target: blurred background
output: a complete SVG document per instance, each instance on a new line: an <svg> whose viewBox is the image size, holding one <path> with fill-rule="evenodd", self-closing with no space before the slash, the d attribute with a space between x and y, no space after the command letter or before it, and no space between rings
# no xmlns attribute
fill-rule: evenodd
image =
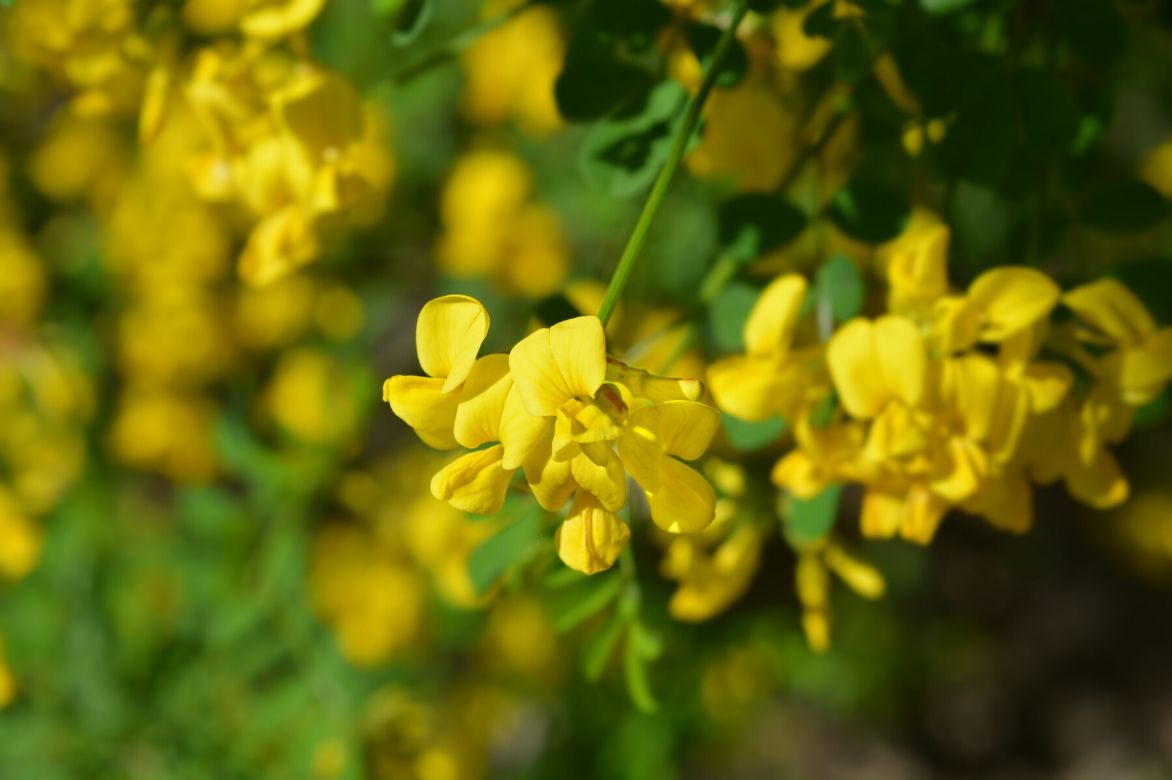
<svg viewBox="0 0 1172 780"><path fill-rule="evenodd" d="M1168 392L1138 411L1135 434L1119 450L1132 498L1109 513L1083 508L1057 487L1037 491L1035 528L1021 538L951 515L930 547L857 538L858 493L845 490L835 529L887 584L882 600L833 584L833 644L823 653L808 647L794 583L796 556L777 522L701 620L676 619L667 538L633 538L647 653L616 652L603 586L569 575L519 505L494 518L469 517L432 498L426 485L445 460L389 412L378 391L386 376L417 373L414 320L427 298L455 291L483 300L494 321L486 351L503 351L535 325L595 310L665 151L667 133L729 15L725 2L421 2L400 0L5 0L0 18L0 778L298 778L460 780L467 778L1172 778L1172 495L1167 454L1172 438ZM1129 283L1162 326L1172 324L1172 142L1172 5L1135 0L873 0L869 2L756 3L654 228L610 336L612 352L653 368L670 356L679 375L700 375L713 358L740 350L743 322L761 286L781 270L815 271L827 257L848 258L872 301L883 297L872 262L917 208L933 211L952 228L951 279L960 286L993 264L1032 263L1067 286L1109 273ZM716 455L743 465L734 478L764 484L786 437L728 419ZM744 216L745 197L774 193L797 205Z"/></svg>

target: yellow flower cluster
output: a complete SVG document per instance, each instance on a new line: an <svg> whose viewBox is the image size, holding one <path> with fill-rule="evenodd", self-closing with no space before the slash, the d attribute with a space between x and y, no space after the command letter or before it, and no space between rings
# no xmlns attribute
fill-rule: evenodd
<svg viewBox="0 0 1172 780"><path fill-rule="evenodd" d="M392 175L392 164L382 142L380 123L346 80L319 67L292 40L319 14L325 0L188 0L178 13L165 4L143 11L127 0L18 0L5 27L18 61L53 73L76 94L70 108L83 117L137 111L142 142L154 141L168 124L198 120L199 140L168 175L187 179L200 197L215 204L229 204L241 213L248 232L238 268L249 283L264 284L316 258L321 251L321 231L331 223L376 217ZM191 47L192 33L210 37Z"/></svg>
<svg viewBox="0 0 1172 780"><path fill-rule="evenodd" d="M444 272L456 278L488 277L507 293L536 297L546 296L559 288L568 270L569 252L560 219L552 210L531 200L533 185L530 170L520 159L504 151L481 150L465 154L457 160L443 191L440 208L443 231L436 247L436 261Z"/></svg>
<svg viewBox="0 0 1172 780"><path fill-rule="evenodd" d="M594 573L611 567L626 543L630 530L617 514L626 504L628 472L645 492L653 522L669 532L697 532L713 520L716 495L703 476L682 462L700 457L715 432L718 420L715 410L700 400L704 388L698 380L661 378L607 357L603 326L596 316L582 316L535 331L506 354L477 355L490 325L484 306L470 297L454 295L434 299L424 306L417 323L416 340L420 363L426 376L393 376L384 385L384 397L398 416L414 428L422 440L438 449L473 448L437 473L430 482L433 495L464 511L490 515L501 508L516 471L520 469L539 505L552 513L573 501L555 541L562 561L581 572Z"/></svg>
<svg viewBox="0 0 1172 780"><path fill-rule="evenodd" d="M1158 330L1142 304L1118 282L1104 279L1064 293L1047 276L1031 268L1001 267L982 274L962 294L950 290L947 279L948 228L923 218L882 252L889 289L887 312L876 319L857 318L846 323L824 343L794 343L808 289L800 275L784 275L766 288L744 328L747 353L712 365L708 378L717 406L738 417L755 421L779 414L791 423L796 446L773 470L773 480L799 498L811 498L836 482L863 485L861 524L864 535L900 536L926 544L947 512L954 507L983 517L999 528L1021 533L1032 525L1032 484L1062 479L1075 498L1099 508L1124 501L1128 485L1108 447L1126 436L1135 407L1152 400L1172 377L1172 329ZM1050 315L1060 303L1073 317L1053 324Z"/></svg>

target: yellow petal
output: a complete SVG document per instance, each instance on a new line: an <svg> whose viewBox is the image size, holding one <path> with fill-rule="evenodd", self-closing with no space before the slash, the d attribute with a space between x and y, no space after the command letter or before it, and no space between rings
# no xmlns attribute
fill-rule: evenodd
<svg viewBox="0 0 1172 780"><path fill-rule="evenodd" d="M1118 382L1125 402L1133 406L1140 406L1153 400L1164 388L1172 378L1172 328L1164 328L1158 332L1141 347L1125 351L1121 358Z"/></svg>
<svg viewBox="0 0 1172 780"><path fill-rule="evenodd" d="M992 428L1001 384L1001 374L993 360L985 355L973 353L945 362L943 373L948 393L957 413L963 422L966 435L977 442L986 440Z"/></svg>
<svg viewBox="0 0 1172 780"><path fill-rule="evenodd" d="M778 399L782 392L776 367L772 362L745 356L734 356L717 362L709 367L708 382L714 400L718 407L729 414L742 420L757 421L767 419L778 411Z"/></svg>
<svg viewBox="0 0 1172 780"><path fill-rule="evenodd" d="M549 418L532 416L526 412L515 386L511 386L507 395L502 412L500 427L500 440L506 451L501 465L505 468L517 468L523 464L541 441L549 439L552 423Z"/></svg>
<svg viewBox="0 0 1172 780"><path fill-rule="evenodd" d="M601 324L597 317L578 317L535 332L518 343L510 354L510 368L524 407L530 415L553 417L561 406L574 397L590 400L604 381L606 372L605 339Z"/></svg>
<svg viewBox="0 0 1172 780"><path fill-rule="evenodd" d="M968 299L983 315L981 338L987 341L1001 341L1045 318L1057 302L1061 293L1057 285L1043 273L1030 268L1014 267L1003 267L987 271L976 279L968 290Z"/></svg>
<svg viewBox="0 0 1172 780"><path fill-rule="evenodd" d="M827 349L827 364L844 408L853 416L865 419L876 415L888 400L887 388L879 364L874 335L874 325L866 319L856 318L845 325L832 337Z"/></svg>
<svg viewBox="0 0 1172 780"><path fill-rule="evenodd" d="M703 396L704 384L695 378L683 378L661 377L640 369L629 366L614 360L608 360L606 367L606 380L626 388L632 396L658 402L673 400L697 400Z"/></svg>
<svg viewBox="0 0 1172 780"><path fill-rule="evenodd" d="M326 0L283 0L276 3L267 3L249 12L241 21L241 28L245 35L258 38L271 39L284 37L305 27L319 14Z"/></svg>
<svg viewBox="0 0 1172 780"><path fill-rule="evenodd" d="M674 401L657 405L661 422L661 441L665 453L687 460L695 460L705 453L719 425L719 413L713 407L703 403L688 401Z"/></svg>
<svg viewBox="0 0 1172 780"><path fill-rule="evenodd" d="M606 345L604 331L600 320L595 316L583 316L557 323L549 329L549 343L558 366L572 395L584 399L591 399L602 385L606 374Z"/></svg>
<svg viewBox="0 0 1172 780"><path fill-rule="evenodd" d="M903 497L895 492L870 487L864 494L860 517L861 534L868 537L887 538L894 536L902 524L905 509Z"/></svg>
<svg viewBox="0 0 1172 780"><path fill-rule="evenodd" d="M576 487L570 471L570 462L555 460L551 457L551 443L543 440L534 448L526 459L523 466L526 479L537 502L544 509L555 512L560 510L569 499Z"/></svg>
<svg viewBox="0 0 1172 780"><path fill-rule="evenodd" d="M900 530L902 538L923 545L930 543L947 509L945 502L933 492L920 485L913 485L906 496L904 517Z"/></svg>
<svg viewBox="0 0 1172 780"><path fill-rule="evenodd" d="M744 328L744 337L747 353L754 356L782 358L788 353L807 289L807 284L804 278L796 274L788 274L778 278L767 286L754 306Z"/></svg>
<svg viewBox="0 0 1172 780"><path fill-rule="evenodd" d="M500 467L503 449L499 444L492 447L466 454L449 464L434 476L431 482L431 491L434 497L462 511L488 515L494 514L501 509L513 472Z"/></svg>
<svg viewBox="0 0 1172 780"><path fill-rule="evenodd" d="M853 555L838 545L832 543L827 549L824 557L827 567L837 575L857 594L865 598L874 600L880 598L885 590L885 582L881 573L872 566Z"/></svg>
<svg viewBox="0 0 1172 780"><path fill-rule="evenodd" d="M829 482L825 474L818 466L817 462L802 450L793 450L776 463L771 473L773 483L784 488L795 497L803 500L812 498L820 493L828 486Z"/></svg>
<svg viewBox="0 0 1172 780"><path fill-rule="evenodd" d="M606 444L588 444L582 446L582 453L569 460L571 474L578 485L595 496L609 511L618 511L626 502L626 475L621 459Z"/></svg>
<svg viewBox="0 0 1172 780"><path fill-rule="evenodd" d="M981 485L983 476L987 471L987 460L983 451L973 443L959 436L950 437L947 447L940 460L943 473L931 483L932 491L952 503L960 503L974 494Z"/></svg>
<svg viewBox="0 0 1172 780"><path fill-rule="evenodd" d="M336 74L318 73L297 80L290 86L280 91L273 100L277 115L285 130L301 145L314 161L320 161L329 156L337 156L361 138L363 130L363 108L358 94L349 81Z"/></svg>
<svg viewBox="0 0 1172 780"><path fill-rule="evenodd" d="M618 454L625 468L645 491L652 492L659 490L661 463L664 458L663 447L660 441L660 416L656 407L646 407L633 412L625 422L618 441Z"/></svg>
<svg viewBox="0 0 1172 780"><path fill-rule="evenodd" d="M1120 346L1134 346L1143 342L1156 328L1155 322L1145 306L1130 290L1117 280L1107 277L1071 290L1064 295L1062 300L1065 305L1074 311L1077 316L1099 334L1107 337Z"/></svg>
<svg viewBox="0 0 1172 780"><path fill-rule="evenodd" d="M443 379L400 375L389 378L384 384L383 393L384 401L388 402L396 415L414 429L421 440L436 449L454 449L457 445L453 432L460 394L442 392Z"/></svg>
<svg viewBox="0 0 1172 780"><path fill-rule="evenodd" d="M617 559L630 537L629 527L613 513L604 508L588 493L580 492L574 502L566 519L558 530L555 539L559 557L568 567L588 575L609 569Z"/></svg>
<svg viewBox="0 0 1172 780"><path fill-rule="evenodd" d="M1037 414L1047 412L1057 407L1067 395L1074 382L1074 375L1067 366L1057 363L1034 362L1028 365L1022 375L1021 380L1028 394L1031 410Z"/></svg>
<svg viewBox="0 0 1172 780"><path fill-rule="evenodd" d="M479 301L464 295L447 295L429 301L422 309L417 320L416 343L420 364L426 374L433 377L444 379L443 392L447 393L462 385L471 370L480 347L489 330L489 315Z"/></svg>
<svg viewBox="0 0 1172 780"><path fill-rule="evenodd" d="M501 437L501 425L506 399L512 387L512 381L508 371L508 357L504 354L491 354L476 360L468 375L461 392L454 423L454 437L460 445L469 449L474 449L487 442L499 441Z"/></svg>
<svg viewBox="0 0 1172 780"><path fill-rule="evenodd" d="M1072 496L1081 502L1097 509L1105 509L1117 506L1127 500L1130 491L1127 479L1113 455L1108 450L1100 448L1088 464L1083 464L1079 458L1071 458L1065 477L1065 486Z"/></svg>
<svg viewBox="0 0 1172 780"><path fill-rule="evenodd" d="M672 533L693 533L703 530L711 523L715 512L715 493L712 487L702 475L690 467L675 459L669 457L663 459L661 466L661 489L647 494L652 520L661 528Z"/></svg>
<svg viewBox="0 0 1172 780"><path fill-rule="evenodd" d="M922 336L912 321L903 317L885 316L875 321L874 332L878 359L888 391L908 405L913 406L920 402L924 389L926 366L925 348Z"/></svg>

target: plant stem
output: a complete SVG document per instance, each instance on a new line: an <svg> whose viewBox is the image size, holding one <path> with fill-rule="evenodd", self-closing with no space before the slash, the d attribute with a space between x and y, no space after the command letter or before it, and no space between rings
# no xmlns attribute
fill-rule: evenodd
<svg viewBox="0 0 1172 780"><path fill-rule="evenodd" d="M617 305L618 300L633 270L634 264L646 242L651 224L663 200L676 170L681 162L704 105L720 71L720 63L734 39L736 30L748 10L748 0L738 0L733 9L731 20L718 41L698 91L689 101L683 120L677 127L668 156L655 181L612 277L597 315L605 328Z"/></svg>
<svg viewBox="0 0 1172 780"><path fill-rule="evenodd" d="M389 82L396 86L401 86L429 72L434 68L445 63L459 55L466 47L483 35L506 23L537 4L537 0L525 0L502 14L483 21L452 37L432 51L410 63L391 75Z"/></svg>

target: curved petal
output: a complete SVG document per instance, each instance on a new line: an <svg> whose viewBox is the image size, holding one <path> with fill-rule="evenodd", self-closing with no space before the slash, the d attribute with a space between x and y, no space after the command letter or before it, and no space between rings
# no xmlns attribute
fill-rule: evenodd
<svg viewBox="0 0 1172 780"><path fill-rule="evenodd" d="M1000 341L1032 325L1047 316L1059 299L1061 292L1057 285L1046 275L1034 269L1021 267L1002 267L985 272L974 281L968 291L968 300L984 314L980 338L987 341Z"/></svg>
<svg viewBox="0 0 1172 780"><path fill-rule="evenodd" d="M883 316L874 323L875 348L883 379L889 392L910 406L918 405L923 395L927 365L924 341L918 329L910 319L894 316Z"/></svg>
<svg viewBox="0 0 1172 780"><path fill-rule="evenodd" d="M500 440L505 450L502 464L504 468L517 468L523 464L541 441L549 438L552 421L544 417L535 417L526 412L514 384L510 389L505 400L500 423Z"/></svg>
<svg viewBox="0 0 1172 780"><path fill-rule="evenodd" d="M414 429L421 440L435 449L454 449L457 445L453 432L460 393L443 393L443 379L400 375L391 377L384 383L383 392L384 401L388 402L396 415Z"/></svg>
<svg viewBox="0 0 1172 780"><path fill-rule="evenodd" d="M1104 278L1068 291L1062 298L1063 303L1075 312L1080 319L1121 346L1134 346L1146 339L1156 328L1155 322L1145 306L1126 286L1113 278Z"/></svg>
<svg viewBox="0 0 1172 780"><path fill-rule="evenodd" d="M499 445L466 454L446 466L431 479L431 491L434 497L462 511L488 515L498 512L502 506L514 471L501 468L500 463L504 448Z"/></svg>
<svg viewBox="0 0 1172 780"><path fill-rule="evenodd" d="M661 466L661 489L647 494L652 520L661 528L672 533L694 533L705 529L713 520L715 513L715 492L711 485L700 473L678 460L669 457L663 459Z"/></svg>
<svg viewBox="0 0 1172 780"><path fill-rule="evenodd" d="M612 512L608 511L590 494L580 491L573 504L566 519L556 533L555 542L559 557L568 567L588 575L609 569L618 558L630 536L629 527Z"/></svg>
<svg viewBox="0 0 1172 780"><path fill-rule="evenodd" d="M463 383L474 365L478 351L488 332L490 321L486 310L480 302L468 296L458 295L447 295L432 300L423 306L417 321L416 332L416 346L421 367L427 375L444 379L443 392L448 393Z"/></svg>
<svg viewBox="0 0 1172 780"><path fill-rule="evenodd" d="M715 402L720 409L737 418L750 421L766 420L778 411L778 399L781 393L779 370L772 362L748 356L735 356L721 360L709 367L708 384Z"/></svg>
<svg viewBox="0 0 1172 780"><path fill-rule="evenodd" d="M569 499L577 487L570 472L570 465L568 461L558 461L551 458L551 445L547 440L536 445L523 465L525 477L538 504L548 511L559 511Z"/></svg>
<svg viewBox="0 0 1172 780"><path fill-rule="evenodd" d="M804 278L797 274L788 274L778 278L768 285L757 300L744 327L744 339L747 353L755 356L783 358L788 352L807 291L807 284Z"/></svg>
<svg viewBox="0 0 1172 780"><path fill-rule="evenodd" d="M571 474L578 485L595 496L608 510L617 511L626 503L626 475L621 459L606 445L584 445L582 453L569 460Z"/></svg>
<svg viewBox="0 0 1172 780"><path fill-rule="evenodd" d="M831 339L827 348L827 364L843 406L852 416L863 419L874 417L888 400L887 386L880 364L875 335L875 326L868 319L856 318L844 325Z"/></svg>
<svg viewBox="0 0 1172 780"><path fill-rule="evenodd" d="M707 404L691 401L673 401L657 405L661 423L661 439L663 450L666 454L676 456L686 460L695 460L704 454L719 426L719 412Z"/></svg>
<svg viewBox="0 0 1172 780"><path fill-rule="evenodd" d="M527 336L514 346L509 355L509 363L514 382L524 408L530 415L542 417L553 417L564 403L575 396L562 373L551 344L550 329L542 328Z"/></svg>
<svg viewBox="0 0 1172 780"><path fill-rule="evenodd" d="M664 458L663 449L660 439L660 417L657 407L646 407L635 411L629 416L618 439L618 454L625 468L645 491L653 492L660 488L660 465Z"/></svg>
<svg viewBox="0 0 1172 780"><path fill-rule="evenodd" d="M557 323L549 329L549 343L561 374L573 396L584 399L591 399L602 385L606 372L606 346L604 330L598 317L591 315L574 318Z"/></svg>
<svg viewBox="0 0 1172 780"><path fill-rule="evenodd" d="M506 399L512 387L512 380L508 370L508 357L504 354L491 354L477 360L468 375L461 392L454 423L454 436L457 442L464 447L474 449L487 442L499 441L501 437L501 425Z"/></svg>

